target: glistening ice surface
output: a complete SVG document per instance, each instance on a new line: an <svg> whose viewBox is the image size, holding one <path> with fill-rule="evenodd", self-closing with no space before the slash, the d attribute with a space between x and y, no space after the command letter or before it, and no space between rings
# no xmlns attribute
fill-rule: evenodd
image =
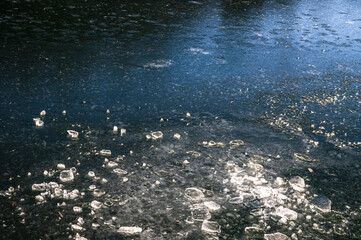
<svg viewBox="0 0 361 240"><path fill-rule="evenodd" d="M0 114L0 238L8 239L282 239L361 239L361 120L361 60L361 3L355 0L241 1L218 0L200 1L134 1L96 0L62 1L5 0L0 3L0 55Z"/></svg>

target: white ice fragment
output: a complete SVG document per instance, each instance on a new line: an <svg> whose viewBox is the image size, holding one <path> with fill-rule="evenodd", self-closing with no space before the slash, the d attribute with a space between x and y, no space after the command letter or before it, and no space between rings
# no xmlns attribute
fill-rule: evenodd
<svg viewBox="0 0 361 240"><path fill-rule="evenodd" d="M116 126L113 127L113 132L116 133L118 132L118 127Z"/></svg>
<svg viewBox="0 0 361 240"><path fill-rule="evenodd" d="M194 151L187 151L186 154L189 155L190 155L194 157L199 157L202 155L198 152Z"/></svg>
<svg viewBox="0 0 361 240"><path fill-rule="evenodd" d="M104 184L108 182L108 180L104 178L102 178L101 181L102 184Z"/></svg>
<svg viewBox="0 0 361 240"><path fill-rule="evenodd" d="M204 195L202 191L196 188L187 188L185 191L186 198L187 196L190 200L195 201L199 201L204 199Z"/></svg>
<svg viewBox="0 0 361 240"><path fill-rule="evenodd" d="M123 177L122 180L124 182L128 182L129 180L127 177Z"/></svg>
<svg viewBox="0 0 361 240"><path fill-rule="evenodd" d="M79 233L76 233L75 240L88 240L88 239L79 235Z"/></svg>
<svg viewBox="0 0 361 240"><path fill-rule="evenodd" d="M64 115L66 115L67 111L66 113L66 110L63 110L62 113Z"/></svg>
<svg viewBox="0 0 361 240"><path fill-rule="evenodd" d="M142 232L142 228L138 227L128 227L122 226L124 227L121 227L116 231L120 234L126 236L133 236L138 235Z"/></svg>
<svg viewBox="0 0 361 240"><path fill-rule="evenodd" d="M70 182L74 180L74 176L72 171L70 170L64 170L60 172L60 176L59 177L61 182Z"/></svg>
<svg viewBox="0 0 361 240"><path fill-rule="evenodd" d="M274 182L274 186L277 187L281 187L285 185L285 181L280 177L277 177Z"/></svg>
<svg viewBox="0 0 361 240"><path fill-rule="evenodd" d="M40 113L40 116L44 117L46 115L46 111L44 110L43 109Z"/></svg>
<svg viewBox="0 0 361 240"><path fill-rule="evenodd" d="M77 220L77 224L80 226L81 226L85 223L83 218L81 217L80 216Z"/></svg>
<svg viewBox="0 0 361 240"><path fill-rule="evenodd" d="M64 164L57 164L57 169L60 170L64 170L66 168Z"/></svg>
<svg viewBox="0 0 361 240"><path fill-rule="evenodd" d="M277 232L278 233L269 234L265 234L264 237L265 240L291 240L287 235Z"/></svg>
<svg viewBox="0 0 361 240"><path fill-rule="evenodd" d="M94 189L93 194L95 197L99 197L104 195L105 193L105 192L99 189Z"/></svg>
<svg viewBox="0 0 361 240"><path fill-rule="evenodd" d="M182 164L184 165L182 166L186 166L190 163L189 162L188 160L184 160Z"/></svg>
<svg viewBox="0 0 361 240"><path fill-rule="evenodd" d="M107 164L107 167L110 168L114 168L118 166L118 163L117 163L113 161L109 161Z"/></svg>
<svg viewBox="0 0 361 240"><path fill-rule="evenodd" d="M197 204L192 206L192 210L191 212L193 221L202 221L207 220L211 218L211 215L208 209L208 208L201 204Z"/></svg>
<svg viewBox="0 0 361 240"><path fill-rule="evenodd" d="M120 131L120 135L122 136L126 135L126 131L127 133L126 129L122 128Z"/></svg>
<svg viewBox="0 0 361 240"><path fill-rule="evenodd" d="M283 218L287 218L285 219L290 220L292 221L297 219L297 213L294 211L290 209L286 208L285 208L282 206L281 206L276 209L275 215L280 217Z"/></svg>
<svg viewBox="0 0 361 240"><path fill-rule="evenodd" d="M152 140L154 141L158 140L163 139L163 133L160 131L156 131L158 132L151 132L150 135Z"/></svg>
<svg viewBox="0 0 361 240"><path fill-rule="evenodd" d="M120 176L128 174L126 173L128 172L124 170L119 168L115 168L113 171L113 173L114 173Z"/></svg>
<svg viewBox="0 0 361 240"><path fill-rule="evenodd" d="M191 116L191 115L188 111L186 114L186 118L190 118Z"/></svg>
<svg viewBox="0 0 361 240"><path fill-rule="evenodd" d="M33 184L32 187L32 191L44 192L45 191L48 189L48 185L45 183L41 183L39 184Z"/></svg>
<svg viewBox="0 0 361 240"><path fill-rule="evenodd" d="M44 122L39 118L33 118L33 120L35 124L36 128L42 128L44 126Z"/></svg>
<svg viewBox="0 0 361 240"><path fill-rule="evenodd" d="M36 201L41 202L43 202L45 200L43 196L39 195L38 195L35 197Z"/></svg>
<svg viewBox="0 0 361 240"><path fill-rule="evenodd" d="M50 173L46 170L44 170L43 174L46 178L49 174Z"/></svg>
<svg viewBox="0 0 361 240"><path fill-rule="evenodd" d="M232 149L237 147L244 146L244 142L241 140L231 140L233 141L229 141L231 142L229 143Z"/></svg>
<svg viewBox="0 0 361 240"><path fill-rule="evenodd" d="M295 190L300 192L304 191L305 185L304 179L300 178L302 177L297 176L292 178L289 181L290 186Z"/></svg>
<svg viewBox="0 0 361 240"><path fill-rule="evenodd" d="M89 188L90 191L94 191L92 190L96 189L96 185L90 185Z"/></svg>
<svg viewBox="0 0 361 240"><path fill-rule="evenodd" d="M93 178L95 177L95 175L94 171L89 171L88 173L88 177Z"/></svg>
<svg viewBox="0 0 361 240"><path fill-rule="evenodd" d="M201 229L202 231L208 234L220 234L221 232L221 228L219 224L215 221L210 221L206 220L204 221L203 221Z"/></svg>
<svg viewBox="0 0 361 240"><path fill-rule="evenodd" d="M85 229L77 224L72 224L71 226L71 230L75 232L79 232L84 230Z"/></svg>
<svg viewBox="0 0 361 240"><path fill-rule="evenodd" d="M312 201L312 206L315 207L322 212L330 212L331 210L331 206L332 202L325 196L320 196L316 198Z"/></svg>
<svg viewBox="0 0 361 240"><path fill-rule="evenodd" d="M73 210L75 213L81 213L83 211L81 207L75 206L74 205Z"/></svg>
<svg viewBox="0 0 361 240"><path fill-rule="evenodd" d="M90 204L93 209L96 210L100 209L102 207L102 203L95 200L90 203L92 204Z"/></svg>
<svg viewBox="0 0 361 240"><path fill-rule="evenodd" d="M243 197L239 196L241 197L236 197L229 199L229 203L232 204L242 204L243 202Z"/></svg>
<svg viewBox="0 0 361 240"><path fill-rule="evenodd" d="M111 156L111 150L107 150L103 149L101 150L100 151L100 155L105 156Z"/></svg>
<svg viewBox="0 0 361 240"><path fill-rule="evenodd" d="M216 212L220 210L221 206L218 204L212 201L208 201L204 202L204 205L208 208L210 212Z"/></svg>
<svg viewBox="0 0 361 240"><path fill-rule="evenodd" d="M108 110L107 108L106 113L109 114L110 112L109 108Z"/></svg>
<svg viewBox="0 0 361 240"><path fill-rule="evenodd" d="M177 133L175 133L173 137L175 140L180 140L181 139L181 135Z"/></svg>
<svg viewBox="0 0 361 240"><path fill-rule="evenodd" d="M68 136L69 137L73 139L77 139L79 135L79 133L77 131L73 130L67 130Z"/></svg>

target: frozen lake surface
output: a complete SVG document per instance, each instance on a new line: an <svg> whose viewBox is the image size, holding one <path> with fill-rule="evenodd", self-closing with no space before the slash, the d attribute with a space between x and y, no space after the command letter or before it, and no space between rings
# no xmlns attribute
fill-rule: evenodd
<svg viewBox="0 0 361 240"><path fill-rule="evenodd" d="M1 80L0 109L0 230L2 239L299 239L361 239L361 95L361 3L356 0L242 1L219 0L199 1L97 1L91 0L69 1L5 0L0 3L0 76Z"/></svg>

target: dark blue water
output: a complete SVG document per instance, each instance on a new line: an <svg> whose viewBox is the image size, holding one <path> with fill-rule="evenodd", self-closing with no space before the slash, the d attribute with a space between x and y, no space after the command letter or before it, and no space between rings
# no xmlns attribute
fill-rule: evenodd
<svg viewBox="0 0 361 240"><path fill-rule="evenodd" d="M126 237L116 231L121 225L142 226L142 235L129 238L154 239L244 239L264 238L263 234L278 232L301 239L361 239L360 226L361 96L361 5L357 0L293 1L145 1L5 1L0 3L1 54L0 63L1 92L0 97L0 187L3 193L1 222L4 239L60 239L77 236L68 223L77 220L71 206L82 205L86 230L78 233L90 239L122 239ZM268 186L279 175L289 181L294 175L305 179L307 188L300 196L287 189L289 200L283 205L297 210L299 218L281 224L272 214L280 203L269 204L258 191L256 182L249 188L261 204L229 205L228 199L239 195L238 185L224 181L233 177L229 160L245 170L239 173L266 179ZM59 171L52 177L44 179L43 170L55 170L58 163L65 163L67 168L76 167L79 174L69 189L79 189L85 196L67 203L67 207L57 207L63 199L54 199L37 205L31 184L58 180ZM184 190L190 187L198 187L214 193L205 200L215 201L223 207L221 212L213 213L211 220L219 224L222 232L209 234L201 230L202 222L185 223L193 205L184 198ZM128 207L107 207L92 215L89 204L94 198L87 188L94 182L107 193L102 199L105 203L111 195L123 195L131 199ZM104 157L95 154L102 149L112 149L111 162L119 155L127 156L121 167L127 169L129 182L124 181L103 166ZM318 213L306 203L295 204L296 198L304 198L310 201L320 194L332 200L332 212ZM162 131L165 137L159 142L145 141L145 134L152 131ZM103 185L86 177L89 170L107 179L108 183ZM203 148L202 141L225 142L226 148ZM36 129L33 120L45 109L44 128ZM263 163L262 176L246 167L251 162ZM246 146L237 150L230 148L228 142L241 138ZM125 137L112 133L113 126L128 129ZM78 141L67 138L69 128L80 132ZM154 181L160 181L159 189L145 197L145 189L153 189ZM196 161L185 152L193 150L203 155ZM251 235L245 227L257 226L263 230ZM293 153L303 154L311 161L298 160ZM256 209L265 211L262 216L249 214ZM173 140L173 133L181 133L181 141ZM118 218L111 224L103 224L113 216ZM43 229L41 219L48 219L49 223ZM170 173L159 178L159 170ZM99 228L91 228L95 220L100 224ZM20 188L12 194L8 187ZM183 167L184 160L191 162L190 166ZM144 168L143 161L151 165Z"/></svg>

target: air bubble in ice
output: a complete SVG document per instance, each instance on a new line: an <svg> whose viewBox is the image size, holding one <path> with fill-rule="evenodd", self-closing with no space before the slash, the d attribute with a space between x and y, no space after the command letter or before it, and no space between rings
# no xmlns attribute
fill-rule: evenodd
<svg viewBox="0 0 361 240"><path fill-rule="evenodd" d="M287 235L277 232L278 233L269 234L265 234L264 237L265 240L290 240L290 239Z"/></svg>
<svg viewBox="0 0 361 240"><path fill-rule="evenodd" d="M252 226L250 227L246 227L245 230L244 230L247 235L257 238L259 238L263 235L264 231L263 229L258 226Z"/></svg>
<svg viewBox="0 0 361 240"><path fill-rule="evenodd" d="M111 156L111 150L107 150L103 149L101 150L100 151L100 155L105 156Z"/></svg>
<svg viewBox="0 0 361 240"><path fill-rule="evenodd" d="M70 170L64 170L60 172L60 176L59 177L61 182L68 182L73 181L74 177L73 172Z"/></svg>
<svg viewBox="0 0 361 240"><path fill-rule="evenodd" d="M191 116L191 115L188 111L186 114L186 118L190 118Z"/></svg>
<svg viewBox="0 0 361 240"><path fill-rule="evenodd" d="M43 196L39 195L38 195L35 197L36 201L41 202L43 202L45 200Z"/></svg>
<svg viewBox="0 0 361 240"><path fill-rule="evenodd" d="M138 235L142 232L142 228L138 227L128 227L122 226L124 227L121 227L116 231L120 234L124 236L133 236Z"/></svg>
<svg viewBox="0 0 361 240"><path fill-rule="evenodd" d="M199 201L204 199L204 195L202 191L196 188L188 188L185 191L186 198L187 197L191 200L195 201Z"/></svg>
<svg viewBox="0 0 361 240"><path fill-rule="evenodd" d="M204 232L210 234L217 234L221 233L221 228L219 224L215 221L210 221L206 220L204 221L203 221L201 229Z"/></svg>

